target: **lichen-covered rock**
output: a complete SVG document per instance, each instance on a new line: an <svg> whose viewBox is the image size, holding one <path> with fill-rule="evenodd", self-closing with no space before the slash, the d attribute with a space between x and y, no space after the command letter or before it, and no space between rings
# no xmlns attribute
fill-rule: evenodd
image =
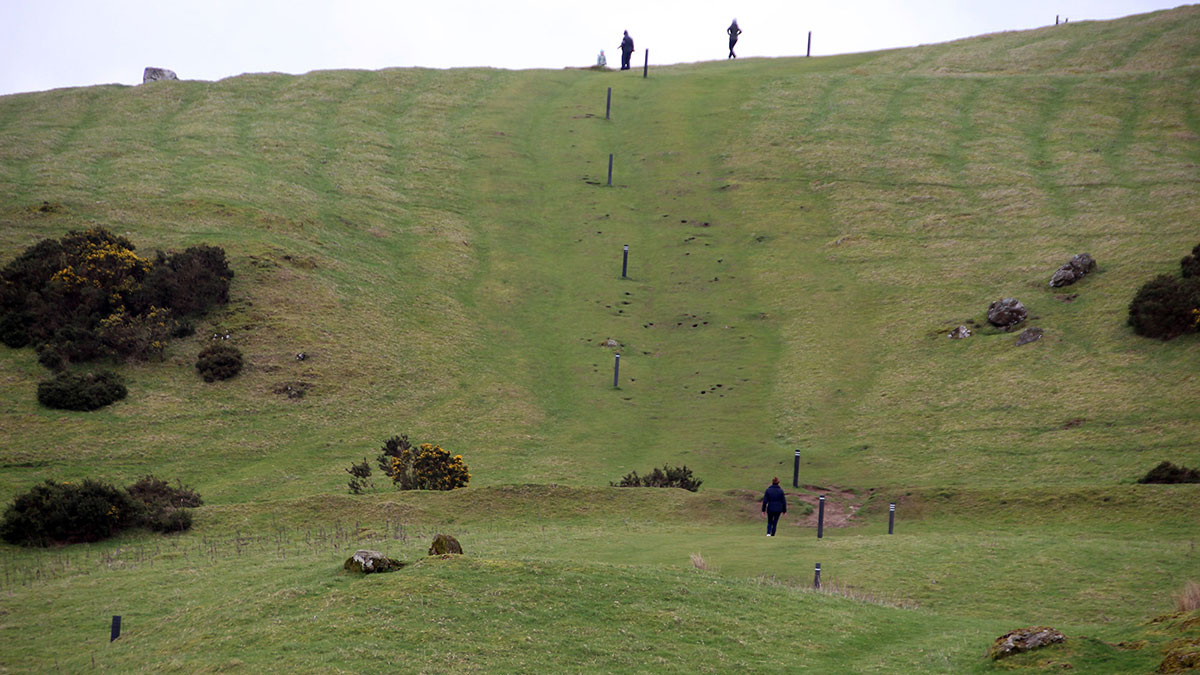
<svg viewBox="0 0 1200 675"><path fill-rule="evenodd" d="M432 543L429 549L428 555L433 556L437 555L456 554L463 554L463 550L457 539L452 536L443 534L437 534Z"/></svg>
<svg viewBox="0 0 1200 675"><path fill-rule="evenodd" d="M1014 630L996 639L988 653L989 657L995 660L1014 654L1028 651L1048 645L1065 642L1066 638L1062 633L1050 627L1044 626L1038 626Z"/></svg>
<svg viewBox="0 0 1200 675"><path fill-rule="evenodd" d="M965 325L960 325L948 334L949 339L964 339L970 337L972 334L969 328Z"/></svg>
<svg viewBox="0 0 1200 675"><path fill-rule="evenodd" d="M1179 638L1168 643L1163 659L1156 672L1161 673L1173 673L1200 669L1200 638Z"/></svg>
<svg viewBox="0 0 1200 675"><path fill-rule="evenodd" d="M995 326L1008 329L1025 320L1028 314L1024 305L1014 298L1008 297L994 302L989 305L987 312L987 316L989 323Z"/></svg>
<svg viewBox="0 0 1200 675"><path fill-rule="evenodd" d="M178 80L176 73L169 69L153 67L147 67L144 69L143 84L154 81L163 80Z"/></svg>
<svg viewBox="0 0 1200 675"><path fill-rule="evenodd" d="M1073 284L1096 267L1096 262L1087 252L1075 256L1056 271L1048 284L1052 287L1059 287Z"/></svg>
<svg viewBox="0 0 1200 675"><path fill-rule="evenodd" d="M388 572L400 569L405 565L402 561L387 557L377 551L361 549L345 561L344 568L349 571L366 574Z"/></svg>
<svg viewBox="0 0 1200 675"><path fill-rule="evenodd" d="M1044 330L1039 327L1029 327L1020 333L1016 342L1016 346L1021 346L1041 339L1044 335Z"/></svg>

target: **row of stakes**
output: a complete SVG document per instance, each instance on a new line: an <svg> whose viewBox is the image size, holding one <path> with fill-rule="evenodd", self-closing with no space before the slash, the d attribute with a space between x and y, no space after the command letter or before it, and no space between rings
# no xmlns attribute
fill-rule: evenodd
<svg viewBox="0 0 1200 675"><path fill-rule="evenodd" d="M826 496L821 495L818 502L818 515L817 538L822 540L825 505ZM630 246L626 243L623 248L621 279L627 279ZM800 457L800 450L795 450L794 457L793 487L798 488ZM613 388L619 388L620 354L615 354L613 377ZM889 503L889 512L888 535L894 534L895 513L896 503ZM821 563L815 563L813 588L820 589ZM608 159L608 167L607 186L612 187L613 160L615 156L610 152ZM610 119L612 92L612 88L608 86L607 91L605 120ZM114 640L119 630L119 617L114 617ZM646 55L646 63L648 68L648 49ZM809 37L811 50L811 31Z"/></svg>

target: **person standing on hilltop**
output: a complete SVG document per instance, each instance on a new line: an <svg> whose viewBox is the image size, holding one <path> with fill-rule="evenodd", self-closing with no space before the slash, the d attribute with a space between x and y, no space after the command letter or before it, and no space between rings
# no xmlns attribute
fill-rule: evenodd
<svg viewBox="0 0 1200 675"><path fill-rule="evenodd" d="M779 480L776 476L766 490L762 499L762 511L767 519L767 536L771 538L775 535L777 524L781 515L787 512L787 506L785 494L779 484Z"/></svg>
<svg viewBox="0 0 1200 675"><path fill-rule="evenodd" d="M629 70L631 55L634 50L634 43L627 31L624 31L624 35L619 47L622 53L621 62L621 70Z"/></svg>
<svg viewBox="0 0 1200 675"><path fill-rule="evenodd" d="M738 37L742 32L738 25L736 18L734 18L732 23L727 30L729 37L729 54L727 58L736 58L734 48L738 40Z"/></svg>

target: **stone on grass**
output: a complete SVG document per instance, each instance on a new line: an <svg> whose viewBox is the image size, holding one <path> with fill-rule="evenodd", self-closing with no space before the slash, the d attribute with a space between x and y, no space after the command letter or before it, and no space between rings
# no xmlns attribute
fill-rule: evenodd
<svg viewBox="0 0 1200 675"><path fill-rule="evenodd" d="M988 652L989 657L995 660L1014 654L1028 651L1052 644L1065 642L1066 638L1062 633L1055 629L1045 626L1035 626L1012 631L996 639Z"/></svg>
<svg viewBox="0 0 1200 675"><path fill-rule="evenodd" d="M437 534L432 543L429 549L428 556L452 554L463 554L463 550L457 539L452 536L443 534Z"/></svg>
<svg viewBox="0 0 1200 675"><path fill-rule="evenodd" d="M1044 330L1039 327L1029 327L1020 333L1016 342L1016 346L1021 346L1041 339L1044 335Z"/></svg>
<svg viewBox="0 0 1200 675"><path fill-rule="evenodd" d="M143 80L143 84L154 81L163 80L178 80L176 73L169 69L153 67L146 67L144 71Z"/></svg>
<svg viewBox="0 0 1200 675"><path fill-rule="evenodd" d="M949 339L962 339L970 337L972 334L969 328L965 325L960 325L948 334Z"/></svg>
<svg viewBox="0 0 1200 675"><path fill-rule="evenodd" d="M989 305L987 312L988 321L993 325L1002 328L1008 329L1026 319L1028 313L1024 305L1014 298L1008 297L994 302Z"/></svg>
<svg viewBox="0 0 1200 675"><path fill-rule="evenodd" d="M388 572L400 569L405 565L402 561L386 557L381 552L370 550L362 549L357 551L344 562L344 569L351 571L366 574Z"/></svg>
<svg viewBox="0 0 1200 675"><path fill-rule="evenodd" d="M1073 284L1095 268L1096 262L1087 252L1075 256L1056 271L1048 284L1052 287L1059 287Z"/></svg>

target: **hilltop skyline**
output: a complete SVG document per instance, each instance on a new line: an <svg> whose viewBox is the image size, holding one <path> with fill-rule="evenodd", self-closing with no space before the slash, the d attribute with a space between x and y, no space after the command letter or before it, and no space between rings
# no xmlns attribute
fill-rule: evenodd
<svg viewBox="0 0 1200 675"><path fill-rule="evenodd" d="M622 31L627 29L636 41L635 61L642 64L648 47L652 65L724 59L726 28L735 15L744 32L737 48L740 57L805 55L808 31L813 31L812 55L822 56L943 42L987 33L1029 29L1054 24L1056 17L1073 21L1105 20L1178 6L1171 0L1063 0L1055 4L1020 0L1003 4L932 0L902 3L879 0L808 7L771 0L754 0L738 4L666 1L650 7L624 0L597 6L533 0L503 7L475 1L405 8L373 0L355 0L332 7L312 0L286 3L276 0L253 3L187 1L165 5L138 0L119 0L101 5L73 0L55 0L39 3L4 3L0 14L0 94L112 83L138 84L145 66L171 68L183 79L215 80L252 72L304 73L314 70L407 67L449 68L482 66L512 69L580 67L594 64L600 49L605 50L611 66Z"/></svg>

